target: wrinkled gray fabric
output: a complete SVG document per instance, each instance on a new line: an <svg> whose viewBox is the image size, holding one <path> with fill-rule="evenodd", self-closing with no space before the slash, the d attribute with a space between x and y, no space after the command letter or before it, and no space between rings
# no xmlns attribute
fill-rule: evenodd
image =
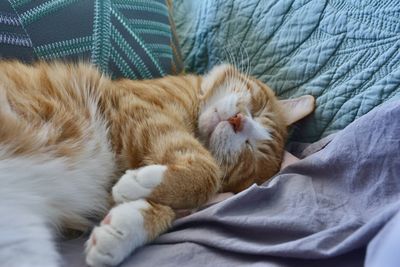
<svg viewBox="0 0 400 267"><path fill-rule="evenodd" d="M367 248L367 256L365 262L365 267L400 267L400 256L399 252L400 242L400 212L398 212L396 216L390 220L380 232L373 239L369 244Z"/></svg>
<svg viewBox="0 0 400 267"><path fill-rule="evenodd" d="M384 104L357 120L340 132L321 150L286 168L268 183L262 186L252 186L247 190L225 201L177 221L171 231L163 235L153 244L140 249L124 262L122 266L277 266L363 266L367 247L373 237L381 235L384 228L400 209L400 101ZM65 243L64 253L68 254L67 260L71 265L78 266L83 264L82 256L77 256L75 251L79 250L79 245ZM367 259L373 261L375 256L369 248Z"/></svg>

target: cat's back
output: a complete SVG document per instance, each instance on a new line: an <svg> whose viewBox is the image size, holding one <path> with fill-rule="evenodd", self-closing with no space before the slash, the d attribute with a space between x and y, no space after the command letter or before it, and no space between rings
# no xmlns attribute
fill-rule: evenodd
<svg viewBox="0 0 400 267"><path fill-rule="evenodd" d="M56 123L58 118L65 118L66 116L83 115L87 113L88 105L91 101L96 100L96 94L99 90L99 87L105 86L107 79L103 78L97 70L85 64L66 64L57 62L51 63L47 63L41 62L34 65L28 65L15 61L6 61L0 63L0 89L2 97L9 103L13 111L19 114L21 118L32 123L49 122Z"/></svg>
<svg viewBox="0 0 400 267"><path fill-rule="evenodd" d="M84 139L86 129L97 120L97 94L101 86L106 86L108 80L102 77L98 71L86 64L46 63L42 62L34 65L28 65L15 61L0 62L0 99L1 103L0 112L0 119L3 126L0 137L0 143L9 142L13 139L18 139L18 132L26 132L25 141L32 141L31 145L25 144L24 149L37 151L63 144L78 143Z"/></svg>

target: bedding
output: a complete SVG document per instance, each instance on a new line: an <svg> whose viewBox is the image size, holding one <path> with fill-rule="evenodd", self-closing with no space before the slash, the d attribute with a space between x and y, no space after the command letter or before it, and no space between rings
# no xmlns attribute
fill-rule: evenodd
<svg viewBox="0 0 400 267"><path fill-rule="evenodd" d="M55 1L43 0L1 0L0 5L0 58L17 59L29 62L37 60L50 60L54 59L68 61L89 60L101 70L115 78L122 77L134 79L153 78L181 72L182 66L174 26L171 20L170 12L171 4L169 0L134 0L130 1L120 0L88 0L84 1L70 0L59 0Z"/></svg>
<svg viewBox="0 0 400 267"><path fill-rule="evenodd" d="M268 0L242 0L175 0L174 16L186 69L190 71L205 72L220 61L234 62L246 70L250 62L250 73L268 84L283 98L311 94L317 98L315 114L296 127L292 136L291 141L314 142L347 126L350 122L366 113L383 102L400 97L400 6L398 0Z"/></svg>
<svg viewBox="0 0 400 267"><path fill-rule="evenodd" d="M308 156L284 169L270 181L260 186L254 186L222 202L176 221L172 230L158 238L154 243L140 249L124 262L121 266L272 266L276 267L327 266L381 266L400 266L400 256L394 252L396 265L376 265L383 257L376 251L392 232L398 233L400 229L400 119L400 101L392 101L377 108L353 122L348 127L327 139L308 147ZM82 251L83 238L63 243L63 250L68 266L84 266ZM391 243L399 243L397 238Z"/></svg>
<svg viewBox="0 0 400 267"><path fill-rule="evenodd" d="M269 182L261 186L254 186L224 201L176 221L173 228L153 243L139 250L124 262L122 266L254 266L294 267L309 266L381 266L382 259L388 259L384 245L393 246L394 241L388 238L399 232L400 218L400 120L400 67L400 7L397 0L268 0L174 0L174 15L187 71L204 72L220 61L235 63L271 86L281 98L294 97L308 93L317 97L317 108L314 114L295 128L291 140L302 142L317 142L307 147L299 146L297 156L304 157L301 161L287 167ZM62 50L64 59L91 56L85 43L81 44L82 54L68 49L68 43L57 43L62 40L38 40L32 32L43 33L35 24L43 19L44 26L57 26L45 20L57 13L57 7L83 6L95 1L53 1L61 5L51 6L51 12L29 18L22 23L19 17L32 1L0 1L0 55L5 58L12 54L27 60L58 57L50 50L55 47ZM59 243L67 266L85 266L83 251L85 237ZM153 53L175 59L162 69L167 73L179 73L179 50L149 43ZM108 61L102 65L116 77L122 76L133 77L126 65ZM67 11L65 28L72 23L82 24L83 16L74 17L74 21L69 19ZM151 71L153 77L162 75L154 65ZM150 1L122 1L118 2L136 2L144 5ZM165 1L153 1L162 5L165 12ZM390 259L399 266L399 258ZM134 72L137 78L146 77ZM116 46L116 51L120 53L121 47ZM82 32L88 29L78 27ZM40 3L51 1L34 1Z"/></svg>

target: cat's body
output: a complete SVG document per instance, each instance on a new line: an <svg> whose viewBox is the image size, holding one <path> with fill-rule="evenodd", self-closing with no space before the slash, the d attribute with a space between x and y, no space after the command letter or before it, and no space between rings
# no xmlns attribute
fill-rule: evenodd
<svg viewBox="0 0 400 267"><path fill-rule="evenodd" d="M1 62L0 70L0 211L4 218L0 222L0 266L59 266L60 260L53 243L54 233L64 229L87 230L95 219L101 219L112 206L117 203L99 227L95 228L87 247L87 262L91 265L117 264L133 250L166 230L174 218L173 209L197 207L218 191L239 191L254 182L260 182L272 176L278 169L282 155L287 123L293 122L283 115L272 92L258 81L246 79L230 66L218 67L205 77L191 75L165 78L150 81L110 80L88 65L83 64L41 63L31 66L15 62ZM229 89L235 78L240 87ZM257 87L257 90L247 88L245 84ZM309 112L307 108L297 119ZM220 105L221 98L228 108ZM253 91L247 96L245 90Z"/></svg>

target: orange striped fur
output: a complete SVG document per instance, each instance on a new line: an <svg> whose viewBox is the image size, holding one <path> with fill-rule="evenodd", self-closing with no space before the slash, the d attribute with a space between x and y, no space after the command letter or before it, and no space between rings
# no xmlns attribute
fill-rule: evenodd
<svg viewBox="0 0 400 267"><path fill-rule="evenodd" d="M125 79L113 81L102 75L88 64L42 63L27 65L14 61L0 62L0 145L3 149L0 160L16 157L38 157L45 154L64 159L72 167L81 160L82 150L89 141L95 139L97 128L92 125L98 120L106 125L109 145L115 158L115 168L104 184L104 190L110 192L112 186L125 171L151 165L162 165L167 167L161 183L154 188L146 198L149 204L148 208L142 210L148 239L151 240L167 229L174 218L174 209L188 209L200 206L217 192L239 192L254 183L262 183L271 177L279 170L287 134L287 125L311 112L314 101L308 99L309 108L300 116L290 119L297 110L286 110L268 86L257 80L241 73L232 66L224 65L215 68L205 76L192 75L172 76L152 80L134 81ZM223 155L223 148L212 147L221 142L214 132L206 133L202 126L206 119L202 114L207 112L208 104L225 94L236 94L243 97L235 102L235 114L244 114L245 119L265 128L266 139L247 140L228 155ZM61 224L77 230L88 226L86 215L104 216L104 208L85 214L78 214L63 219ZM99 141L90 153L94 155L100 152L104 144ZM101 241L92 237L92 247ZM253 134L258 135L261 130L257 128ZM89 264L95 265L92 260L88 260ZM227 118L223 118L225 125ZM109 223L110 216L105 223Z"/></svg>

